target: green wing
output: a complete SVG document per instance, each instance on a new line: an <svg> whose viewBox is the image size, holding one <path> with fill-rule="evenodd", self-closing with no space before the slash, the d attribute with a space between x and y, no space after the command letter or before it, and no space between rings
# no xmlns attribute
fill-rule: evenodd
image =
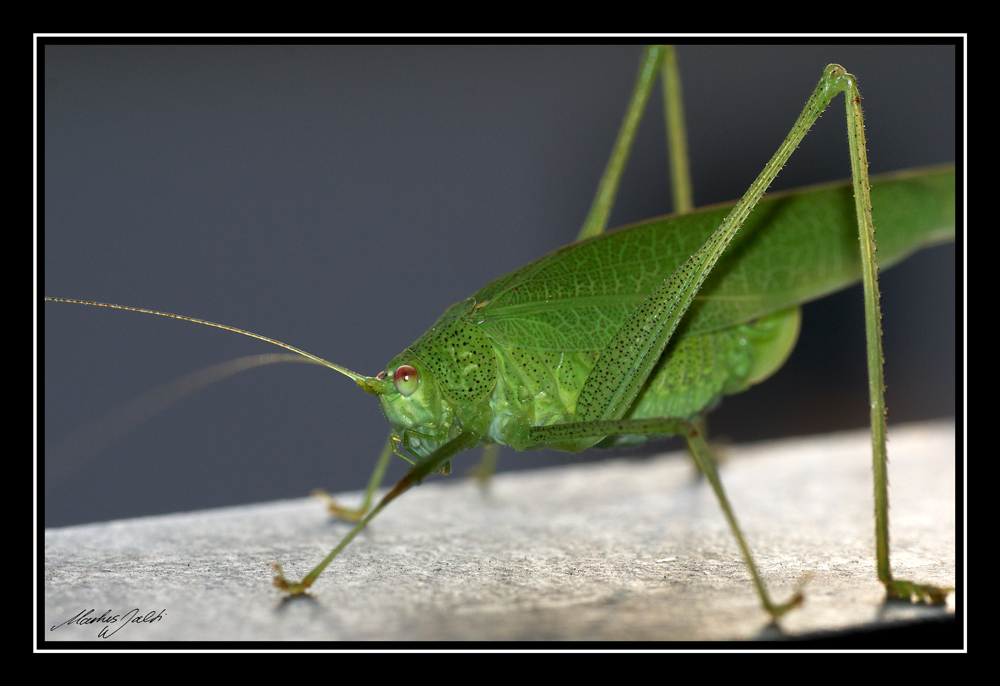
<svg viewBox="0 0 1000 686"><path fill-rule="evenodd" d="M602 349L632 310L704 242L732 207L727 204L629 226L560 249L492 282L475 294L474 322L497 346L569 352ZM721 330L847 287L860 280L857 227L850 181L765 197L755 208L694 301L682 325L685 336ZM872 196L880 268L886 268L920 248L954 239L955 175L953 167L909 172L873 179Z"/></svg>

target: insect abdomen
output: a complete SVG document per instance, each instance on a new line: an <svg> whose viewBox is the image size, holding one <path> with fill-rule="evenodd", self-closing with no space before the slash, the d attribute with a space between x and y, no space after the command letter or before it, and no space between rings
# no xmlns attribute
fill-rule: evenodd
<svg viewBox="0 0 1000 686"><path fill-rule="evenodd" d="M679 338L670 345L624 419L673 418L693 419L716 405L723 396L740 392L768 377L782 365L796 342L800 317L798 307L747 323L707 334ZM589 351L559 352L522 348L504 349L495 347L500 375L491 402L493 413L490 440L520 449L527 440L527 428L572 422L577 398L597 359L597 353ZM609 447L642 443L647 437L623 436L599 445ZM553 444L548 447L576 452L586 446L576 439L563 445ZM601 439L596 437L588 444L598 444Z"/></svg>

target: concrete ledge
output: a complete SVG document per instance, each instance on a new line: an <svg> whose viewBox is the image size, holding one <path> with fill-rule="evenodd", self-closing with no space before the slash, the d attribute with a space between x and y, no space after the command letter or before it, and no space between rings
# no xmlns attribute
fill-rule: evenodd
<svg viewBox="0 0 1000 686"><path fill-rule="evenodd" d="M319 500L307 499L45 530L44 641L95 641L103 628L113 641L501 641L738 640L781 637L767 625L743 563L709 487L694 477L690 460L675 455L501 475L485 497L473 482L455 477L430 479L389 506L320 577L309 596L287 599L271 584L270 562L281 562L291 578L307 573L350 527L328 519ZM953 617L955 599L944 610L883 603L883 590L875 579L869 433L865 431L734 447L722 471L723 482L775 600L785 600L803 575L810 573L805 605L780 622L785 636L896 625L916 617ZM955 585L955 426L950 421L890 428L892 563L897 577L947 585ZM147 623L62 624L91 608L90 618L125 614L135 607Z"/></svg>

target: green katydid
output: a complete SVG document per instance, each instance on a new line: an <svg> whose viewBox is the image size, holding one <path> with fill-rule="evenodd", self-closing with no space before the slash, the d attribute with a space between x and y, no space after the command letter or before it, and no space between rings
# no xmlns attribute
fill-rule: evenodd
<svg viewBox="0 0 1000 686"><path fill-rule="evenodd" d="M793 165L794 163L794 157L793 159ZM179 307L178 309L180 309Z"/></svg>

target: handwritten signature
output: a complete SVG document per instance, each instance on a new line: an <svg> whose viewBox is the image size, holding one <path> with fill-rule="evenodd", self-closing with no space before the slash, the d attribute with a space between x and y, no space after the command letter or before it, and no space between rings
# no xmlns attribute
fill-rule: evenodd
<svg viewBox="0 0 1000 686"><path fill-rule="evenodd" d="M74 625L82 626L93 625L103 625L98 633L99 638L109 638L129 624L149 624L160 621L166 616L166 609L158 611L151 611L139 617L140 610L136 607L123 614L115 614L110 609L98 616L93 616L96 609L82 610L71 618L57 625L51 626L50 631L54 631L60 627Z"/></svg>

